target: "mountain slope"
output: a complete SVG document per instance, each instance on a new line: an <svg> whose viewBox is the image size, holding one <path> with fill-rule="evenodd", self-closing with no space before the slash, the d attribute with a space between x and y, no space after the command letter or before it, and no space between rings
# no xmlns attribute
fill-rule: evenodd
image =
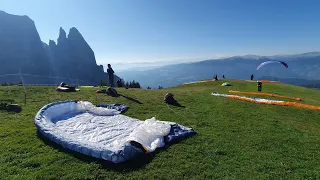
<svg viewBox="0 0 320 180"><path fill-rule="evenodd" d="M40 75L49 76L50 74L50 68L49 59L45 51L44 52L43 44L38 33L36 29L35 23L27 16L19 16L8 14L0 10L0 74L15 74L20 73ZM18 81L21 81L19 76L17 77L12 77Z"/></svg>
<svg viewBox="0 0 320 180"><path fill-rule="evenodd" d="M68 37L64 30L60 28L57 44L52 40L50 40L48 45L42 42L38 33L34 22L27 16L19 16L13 15L0 11L0 83L7 82L19 82L23 80L25 84L58 84L62 81L69 83L90 84L95 85L99 84L101 80L108 82L107 74L104 71L103 66L97 66L94 52L77 29L73 27L69 30ZM22 79L18 74L20 73L24 74Z"/></svg>

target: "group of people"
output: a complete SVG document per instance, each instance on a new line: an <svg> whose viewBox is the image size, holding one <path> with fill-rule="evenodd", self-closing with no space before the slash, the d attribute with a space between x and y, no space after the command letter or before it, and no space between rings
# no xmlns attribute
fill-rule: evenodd
<svg viewBox="0 0 320 180"><path fill-rule="evenodd" d="M214 80L218 80L218 77L216 73L213 77ZM225 79L225 76L223 74L222 78Z"/></svg>
<svg viewBox="0 0 320 180"><path fill-rule="evenodd" d="M213 77L214 80L218 80L218 77L216 73ZM222 78L225 79L225 76L223 74Z"/></svg>
<svg viewBox="0 0 320 180"><path fill-rule="evenodd" d="M109 83L110 87L113 87L114 83L114 71L111 66L112 65L108 64L108 68L107 71L109 78ZM218 80L218 77L216 73L213 78L214 80ZM254 76L253 74L252 74L250 79L253 80ZM223 75L222 78L225 79L225 75ZM117 83L122 83L121 82L121 80L118 82L117 80Z"/></svg>
<svg viewBox="0 0 320 180"><path fill-rule="evenodd" d="M218 80L218 77L216 73L213 77L214 80ZM253 80L254 76L253 73L251 76L251 80ZM225 75L223 75L222 78L225 79Z"/></svg>

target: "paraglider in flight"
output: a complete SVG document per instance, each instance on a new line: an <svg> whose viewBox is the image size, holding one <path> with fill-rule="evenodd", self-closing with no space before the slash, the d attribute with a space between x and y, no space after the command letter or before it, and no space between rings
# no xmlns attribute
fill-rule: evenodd
<svg viewBox="0 0 320 180"><path fill-rule="evenodd" d="M263 66L267 64L274 63L279 63L283 65L284 67L288 68L288 66L285 62L276 60L268 60L270 61L266 61L260 64L257 68L258 71L262 66Z"/></svg>

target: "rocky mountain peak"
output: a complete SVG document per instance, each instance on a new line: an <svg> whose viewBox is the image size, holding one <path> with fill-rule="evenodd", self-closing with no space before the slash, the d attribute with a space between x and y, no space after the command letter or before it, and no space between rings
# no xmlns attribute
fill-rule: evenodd
<svg viewBox="0 0 320 180"><path fill-rule="evenodd" d="M56 45L55 41L51 40L49 40L49 47L51 48L56 46Z"/></svg>
<svg viewBox="0 0 320 180"><path fill-rule="evenodd" d="M67 38L65 30L61 27L60 27L59 31L58 44L65 42Z"/></svg>

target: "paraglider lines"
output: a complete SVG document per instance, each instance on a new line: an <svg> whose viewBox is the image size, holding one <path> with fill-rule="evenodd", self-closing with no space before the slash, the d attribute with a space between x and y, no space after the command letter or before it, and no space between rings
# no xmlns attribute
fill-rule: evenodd
<svg viewBox="0 0 320 180"><path fill-rule="evenodd" d="M262 96L275 97L289 99L298 101L302 101L302 99L297 97L298 98L296 98L285 96L278 95L269 93L252 92L247 92L235 91L231 90L228 92L235 94L249 94Z"/></svg>

